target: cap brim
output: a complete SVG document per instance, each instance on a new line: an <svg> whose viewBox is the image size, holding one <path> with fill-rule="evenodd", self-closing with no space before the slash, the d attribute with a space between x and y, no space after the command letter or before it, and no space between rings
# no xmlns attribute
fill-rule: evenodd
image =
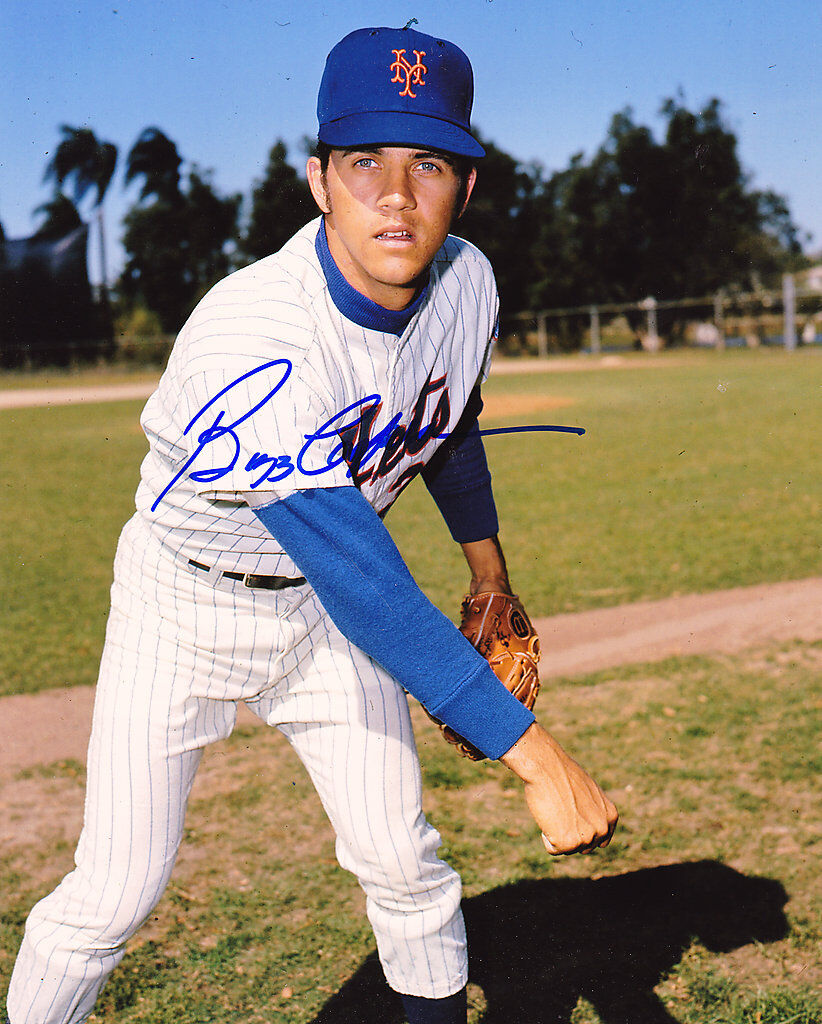
<svg viewBox="0 0 822 1024"><path fill-rule="evenodd" d="M461 127L440 119L410 112L381 111L355 113L321 125L317 136L321 141L335 148L349 148L361 145L392 145L417 146L478 159L485 156L485 151L473 137Z"/></svg>

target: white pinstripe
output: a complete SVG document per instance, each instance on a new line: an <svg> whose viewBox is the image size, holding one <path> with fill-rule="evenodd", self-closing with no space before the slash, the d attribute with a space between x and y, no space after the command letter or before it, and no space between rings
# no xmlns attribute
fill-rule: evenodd
<svg viewBox="0 0 822 1024"><path fill-rule="evenodd" d="M124 944L152 910L168 882L181 837L186 803L203 747L231 733L239 699L287 736L308 770L337 835L337 859L361 881L387 981L399 991L438 999L464 987L467 972L459 877L435 855L441 840L422 814L420 773L405 695L394 679L340 634L308 585L280 591L250 590L219 575L224 570L301 575L239 496L250 488L241 464L215 483L182 478L154 510L151 505L197 447L196 431L184 438L185 426L207 402L244 373L274 359L291 359L294 369L286 387L236 430L244 453L280 451L295 456L305 436L331 415L371 393L383 398L377 430L397 417L407 425L425 379L447 375L451 430L487 365L497 303L493 277L481 254L451 238L433 267L430 294L401 338L365 329L347 320L332 304L314 251L315 221L277 254L225 280L205 299L181 333L158 389L146 405L142 420L150 445L137 495L137 512L120 537L90 745L86 814L73 872L32 911L12 978L8 1002L11 1024L76 1024L90 1013L100 987L123 954ZM361 491L379 512L393 502L392 486L411 463L428 460L440 442L432 439L421 454L404 454L383 477L363 482ZM228 418L236 419L258 402L272 385L256 374L224 399ZM348 483L345 466L324 474L262 485L273 497L308 487ZM215 443L197 464L197 470L227 464ZM210 574L190 569L188 557L215 568ZM326 460L336 439L318 444Z"/></svg>
<svg viewBox="0 0 822 1024"><path fill-rule="evenodd" d="M372 393L384 400L375 428L383 428L398 414L406 424L426 378L446 374L452 413L446 429L453 429L473 387L487 370L490 340L498 309L493 273L484 257L470 244L450 237L432 266L430 294L401 338L364 328L346 319L333 304L314 250L318 220L303 228L280 252L234 274L212 289L183 328L158 388L144 409L142 424L150 442L136 503L168 545L196 559L201 551L220 552L222 569L298 576L298 571L239 496L251 487L249 474L241 468L254 451L280 452L296 459L307 433L344 408ZM243 452L234 470L213 484L182 478L153 513L150 507L196 447L196 435L204 420L184 438L185 426L210 399L243 374L274 359L290 359L294 368L283 390L238 430ZM405 456L385 477L364 483L360 490L379 512L393 501L392 487L402 472L420 458L429 459L440 442L431 441L422 456ZM281 497L300 489L348 484L346 467L342 465L318 477L295 474L278 483L267 482L259 489ZM226 396L227 419L250 408L266 394L268 381L258 374ZM225 465L229 442L212 444L197 460L197 470ZM317 444L316 465L322 464L337 441ZM214 497L236 503L227 514L225 505L214 505Z"/></svg>

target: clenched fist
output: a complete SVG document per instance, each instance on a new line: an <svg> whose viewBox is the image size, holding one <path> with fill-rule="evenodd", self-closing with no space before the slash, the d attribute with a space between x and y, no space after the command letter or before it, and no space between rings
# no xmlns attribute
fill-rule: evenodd
<svg viewBox="0 0 822 1024"><path fill-rule="evenodd" d="M534 723L500 760L523 781L525 796L530 811L542 833L543 842L550 855L562 855L590 852L609 843L618 820L618 810L595 781L539 724Z"/></svg>

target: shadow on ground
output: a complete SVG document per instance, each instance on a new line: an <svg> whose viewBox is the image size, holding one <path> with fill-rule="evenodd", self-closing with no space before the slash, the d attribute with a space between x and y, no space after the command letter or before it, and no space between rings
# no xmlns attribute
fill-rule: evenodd
<svg viewBox="0 0 822 1024"><path fill-rule="evenodd" d="M652 990L678 962L693 939L714 952L726 952L750 943L775 941L786 936L789 929L783 910L788 897L780 882L742 874L717 862L703 861L658 867L600 879L524 880L464 901L470 953L470 980L483 990L487 1004L482 1024L567 1024L580 995L592 1003L604 1024L676 1024ZM398 1024L404 1020L398 998L387 988L376 954L371 955L313 1020L311 1024Z"/></svg>

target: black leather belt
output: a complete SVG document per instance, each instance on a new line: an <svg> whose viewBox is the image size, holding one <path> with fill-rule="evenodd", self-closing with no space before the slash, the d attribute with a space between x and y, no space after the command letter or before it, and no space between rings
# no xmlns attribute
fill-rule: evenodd
<svg viewBox="0 0 822 1024"><path fill-rule="evenodd" d="M304 577L293 578L274 575L265 575L227 571L223 571L218 576L240 582L248 588L252 589L281 590L296 586L301 586L307 582ZM212 567L188 558L188 564L197 569L207 572L212 572Z"/></svg>

